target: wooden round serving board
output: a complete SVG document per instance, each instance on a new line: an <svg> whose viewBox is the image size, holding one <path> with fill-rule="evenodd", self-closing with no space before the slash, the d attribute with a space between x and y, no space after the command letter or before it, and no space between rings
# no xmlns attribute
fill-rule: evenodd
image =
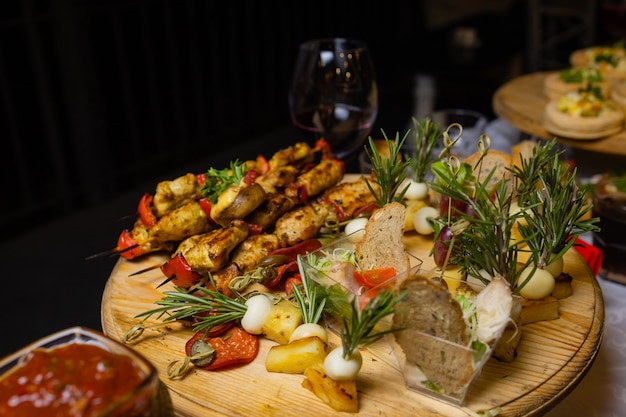
<svg viewBox="0 0 626 417"><path fill-rule="evenodd" d="M466 399L465 407L475 411L501 406L501 416L536 416L545 413L567 395L580 381L593 363L603 335L604 307L601 290L594 276L578 254L573 249L565 257L565 271L573 276L573 295L560 301L560 319L524 325L517 358L510 364L490 359L473 385ZM274 342L261 338L259 355L251 364L228 370L211 372L194 369L181 380L169 380L166 375L166 368L171 361L183 358L185 342L193 335L192 331L177 324L147 329L140 337L129 344L153 363L159 371L162 379L169 389L178 416L289 416L300 417L338 414L301 385L304 376L266 372L264 365L266 354ZM466 411L406 389L400 372L377 356L364 351L364 364L357 381L359 396L359 416L467 416ZM161 291L155 288L164 278L158 269L131 277L128 275L146 267L160 264L166 260L165 256L152 255L137 261L120 260L112 272L103 294L101 310L104 334L119 340L137 323L136 315L156 307L155 302L161 298ZM433 269L434 264L428 255L433 241L410 232L405 235L406 249L424 261L423 268ZM168 283L162 290L172 290Z"/></svg>
<svg viewBox="0 0 626 417"><path fill-rule="evenodd" d="M499 117L505 120L518 129L526 133L546 140L550 140L556 137L558 142L573 147L590 151L611 154L626 155L626 131L622 131L616 134L602 138L593 138L585 137L584 140L562 137L547 131L543 122L545 108L548 102L543 90L544 78L552 72L537 72L517 77L501 86L495 93L492 99L493 112Z"/></svg>

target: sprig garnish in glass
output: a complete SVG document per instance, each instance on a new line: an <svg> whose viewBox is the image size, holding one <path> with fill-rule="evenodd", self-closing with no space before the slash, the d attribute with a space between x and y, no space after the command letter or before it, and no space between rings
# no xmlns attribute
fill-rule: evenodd
<svg viewBox="0 0 626 417"><path fill-rule="evenodd" d="M376 327L382 319L394 314L396 305L406 297L406 291L395 296L393 292L383 289L367 302L367 303L360 312L357 306L357 298L354 298L351 303L352 313L349 318L344 318L343 324L341 330L341 336L343 356L347 358L359 347L373 343L385 334L400 330L399 328L393 328L377 329Z"/></svg>
<svg viewBox="0 0 626 417"><path fill-rule="evenodd" d="M407 136L406 135L401 139L397 132L394 140L389 140L383 131L384 140L388 150L388 155L384 156L379 152L373 139L369 137L369 147L365 145L365 151L372 165L373 182L378 185L378 191L375 191L371 184L369 179L366 179L367 185L370 191L375 198L377 204L381 207L388 203L396 201L401 201L405 193L408 188L408 184L402 191L398 191L401 185L407 176L409 161L402 158L401 149Z"/></svg>
<svg viewBox="0 0 626 417"><path fill-rule="evenodd" d="M365 306L360 312L357 306L357 298L353 299L351 303L352 312L349 317L344 318L340 332L341 344L330 351L324 361L324 370L327 376L334 380L354 380L359 372L362 365L362 356L360 348L374 342L387 333L401 330L401 328L385 327L377 327L380 321L384 318L395 313L395 306L406 296L405 292L396 295L392 292L382 288Z"/></svg>

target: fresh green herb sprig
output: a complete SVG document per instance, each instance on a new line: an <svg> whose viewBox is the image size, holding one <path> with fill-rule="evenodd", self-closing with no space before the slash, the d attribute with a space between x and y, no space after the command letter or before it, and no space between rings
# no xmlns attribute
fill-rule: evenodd
<svg viewBox="0 0 626 417"><path fill-rule="evenodd" d="M191 294L180 288L176 287L174 291L163 292L163 297L154 304L161 306L141 313L135 317L147 319L155 315L157 319L163 318L162 323L174 322L179 320L194 319L193 327L194 331L209 331L216 326L241 319L247 310L244 298L239 296L233 298L211 289L200 286L196 290L201 292L202 296ZM142 322L132 328L125 336L125 341L131 340L141 335L146 327ZM214 287L213 277L209 277L211 283Z"/></svg>
<svg viewBox="0 0 626 417"><path fill-rule="evenodd" d="M352 313L349 318L344 318L341 330L341 338L344 358L350 357L355 350L360 346L369 344L377 340L385 334L400 330L399 328L390 328L383 330L376 331L377 324L385 317L394 314L396 305L406 297L406 291L396 296L392 292L385 290L381 290L376 296L370 299L360 313L359 313L356 303L358 298L354 298L351 304Z"/></svg>
<svg viewBox="0 0 626 417"><path fill-rule="evenodd" d="M529 214L525 216L526 224L520 224L519 229L520 233L531 250L538 257L536 266L541 268L562 257L573 245L578 236L587 232L596 232L600 230L596 224L599 218L585 218L591 207L587 202L586 193L577 185L576 174L576 168L569 170L565 167L558 154L553 154L548 162L541 171L535 191L528 194L527 199L528 205L526 209Z"/></svg>
<svg viewBox="0 0 626 417"><path fill-rule="evenodd" d="M408 184L401 192L397 192L407 176L409 161L402 158L401 149L407 136L405 135L401 140L397 132L394 140L389 140L383 131L384 138L388 151L388 156L383 157L378 150L373 139L369 137L369 149L366 145L365 151L372 164L373 181L379 186L378 192L375 191L370 182L366 180L368 188L375 198L377 204L381 207L388 203L396 201L401 201L409 186Z"/></svg>
<svg viewBox="0 0 626 417"><path fill-rule="evenodd" d="M304 268L302 255L298 255L297 260L298 269L302 280L301 284L295 285L292 291L303 317L303 323L318 323L323 315L327 299L321 289L323 288L314 281L310 280Z"/></svg>
<svg viewBox="0 0 626 417"><path fill-rule="evenodd" d="M434 122L428 116L420 123L414 116L412 119L413 128L412 132L413 138L413 152L409 157L412 179L417 182L424 182L432 164L437 158L433 154L433 150L437 145L443 131L442 126Z"/></svg>
<svg viewBox="0 0 626 417"><path fill-rule="evenodd" d="M247 163L236 160L230 162L229 168L218 170L214 168L211 168L207 171L205 183L201 189L201 194L215 205L220 194L230 186L239 184L247 172Z"/></svg>
<svg viewBox="0 0 626 417"><path fill-rule="evenodd" d="M503 180L493 194L486 187L495 170L491 171L481 183L463 167L465 163L455 170L452 164L441 162L433 165L434 182L431 186L434 190L448 196L452 199L466 204L470 209L464 213L455 213L457 219L452 227L458 225L462 229L454 233L455 237L454 250L450 252L449 263L462 266L467 273L487 284L487 280L480 271L486 271L489 276L501 275L513 287L522 269L518 265L518 243L511 240L512 228L523 213L511 211L513 195ZM444 225L435 223L435 229L437 234ZM449 217L437 219L438 222L449 222Z"/></svg>

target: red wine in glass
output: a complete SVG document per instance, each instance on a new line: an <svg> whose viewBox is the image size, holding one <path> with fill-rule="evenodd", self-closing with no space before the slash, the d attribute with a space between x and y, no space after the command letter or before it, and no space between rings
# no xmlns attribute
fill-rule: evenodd
<svg viewBox="0 0 626 417"><path fill-rule="evenodd" d="M342 39L319 39L305 42L300 46L289 96L289 107L293 124L302 131L304 140L311 143L320 138L327 139L335 157L342 159L352 156L361 148L370 132L378 111L378 94L373 64L366 44L362 41Z"/></svg>

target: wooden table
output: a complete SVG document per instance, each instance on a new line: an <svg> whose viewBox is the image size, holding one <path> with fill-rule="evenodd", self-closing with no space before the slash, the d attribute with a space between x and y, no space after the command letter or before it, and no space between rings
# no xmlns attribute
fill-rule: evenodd
<svg viewBox="0 0 626 417"><path fill-rule="evenodd" d="M560 401L580 382L591 366L598 352L604 329L604 304L601 290L593 274L574 249L565 255L565 270L573 276L573 295L560 301L560 319L524 325L517 358L511 364L489 359L467 396L466 407L475 411L502 406L501 416L538 416L546 413ZM252 364L230 370L213 372L194 370L180 380L167 380L166 369L170 361L183 358L184 343L193 335L191 330L176 324L146 330L131 346L152 361L169 389L177 416L288 416L297 417L344 414L337 413L300 385L304 376L266 372L264 365L266 354L274 342L262 339L259 356ZM468 417L466 411L406 389L400 372L377 356L364 351L364 364L357 381L359 393L359 416L435 416ZM128 275L147 266L162 263L167 257L152 255L135 262L121 259L111 273L102 298L102 324L105 334L119 340L137 321L135 315L155 307L154 302L161 298L161 292L154 287L164 279L158 269L132 277ZM409 231L405 236L406 249L424 261L423 267L433 269L435 264L429 256L432 240Z"/></svg>
<svg viewBox="0 0 626 417"><path fill-rule="evenodd" d="M556 136L548 132L543 126L543 119L545 107L548 101L543 92L543 86L544 78L551 72L539 72L520 76L502 85L495 93L492 100L493 111L499 117L505 120L521 131L545 140L552 139ZM580 140L557 137L558 142L565 145L594 152L619 155L626 155L626 130L615 135L604 138L600 138L593 140Z"/></svg>

